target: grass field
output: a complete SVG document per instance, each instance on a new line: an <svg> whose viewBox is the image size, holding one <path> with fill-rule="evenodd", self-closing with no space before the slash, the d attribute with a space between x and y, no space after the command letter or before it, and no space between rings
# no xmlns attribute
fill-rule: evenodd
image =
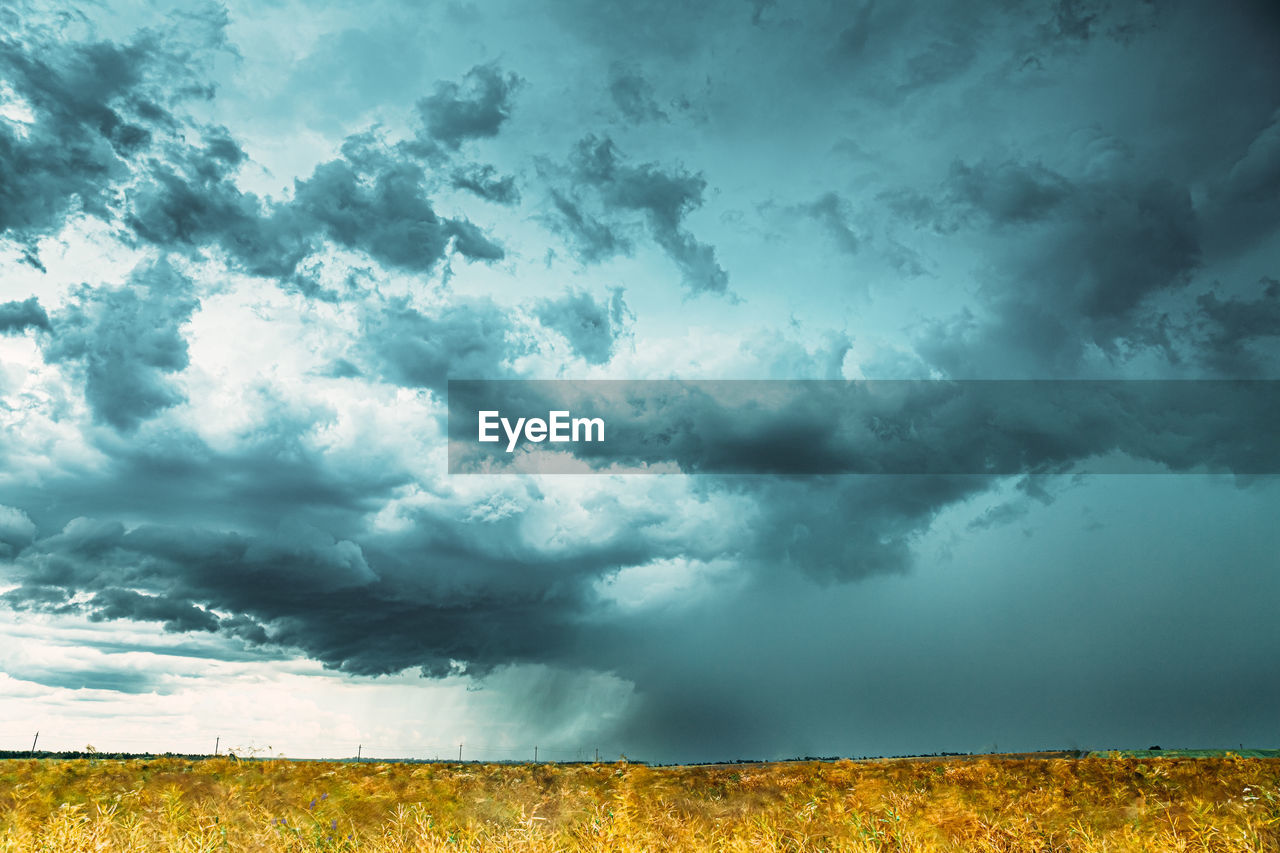
<svg viewBox="0 0 1280 853"><path fill-rule="evenodd" d="M1222 757L955 758L914 760L808 762L656 768L633 764L541 765L348 763L212 760L8 760L0 762L0 851L389 851L890 850L1023 851L1280 851L1280 758Z"/></svg>

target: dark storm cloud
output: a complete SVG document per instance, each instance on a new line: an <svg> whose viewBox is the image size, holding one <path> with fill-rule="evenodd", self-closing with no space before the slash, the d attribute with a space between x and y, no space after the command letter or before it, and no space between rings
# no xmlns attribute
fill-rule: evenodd
<svg viewBox="0 0 1280 853"><path fill-rule="evenodd" d="M936 476L849 478L819 476L804 478L745 478L742 483L727 479L723 486L730 491L740 490L762 509L759 525L751 530L751 542L741 557L757 574L794 573L826 582L847 582L879 574L904 572L913 565L912 541L924 532L942 508L988 490L994 480L980 476ZM840 524L821 522L824 512L831 519L844 519Z"/></svg>
<svg viewBox="0 0 1280 853"><path fill-rule="evenodd" d="M192 602L196 597L243 616L246 606L231 606L230 594L247 595L255 585L265 605L281 601L301 586L320 596L368 583L373 577L358 546L348 541L339 541L301 523L282 525L276 532L254 536L148 524L128 531L120 523L73 518L60 533L45 538L22 565L23 588L10 592L9 601L20 604L26 599L25 588L93 592L84 606L60 604L60 611L74 606L101 620L127 618L142 621L161 621L170 632L219 630L223 620ZM288 588L271 594L269 588L282 581ZM233 620L233 627L238 634L241 626Z"/></svg>
<svg viewBox="0 0 1280 853"><path fill-rule="evenodd" d="M991 235L999 249L989 270L983 272L982 295L995 316L985 323L961 316L948 323L935 324L917 343L921 354L956 378L1005 374L1015 362L1029 375L1072 376L1090 346L1112 359L1122 359L1136 350L1169 347L1155 297L1181 292L1199 266L1201 225L1187 188L1168 180L1124 172L1074 182L1035 163L955 163L946 187L953 207L941 216L959 218L940 229L975 227Z"/></svg>
<svg viewBox="0 0 1280 853"><path fill-rule="evenodd" d="M165 693L162 680L152 674L129 668L107 669L71 669L26 665L9 665L6 672L13 678L49 687L77 690L105 690L128 694Z"/></svg>
<svg viewBox="0 0 1280 853"><path fill-rule="evenodd" d="M954 31L945 33L918 52L911 55L905 63L899 88L901 92L907 93L920 89L935 86L950 80L968 69L979 55L976 30L965 27L957 27Z"/></svg>
<svg viewBox="0 0 1280 853"><path fill-rule="evenodd" d="M968 530L982 530L1003 525L1025 517L1030 510L1025 502L1014 502L1010 501L988 508L979 518L969 523Z"/></svg>
<svg viewBox="0 0 1280 853"><path fill-rule="evenodd" d="M434 93L419 102L418 109L424 122L428 138L442 144L449 149L457 151L466 140L495 137L504 123L510 118L513 95L522 82L518 75L504 72L494 64L475 66L464 76L462 84L446 81L437 84Z"/></svg>
<svg viewBox="0 0 1280 853"><path fill-rule="evenodd" d="M1274 351L1270 363L1250 345L1280 339L1280 280L1265 278L1258 282L1260 295L1253 299L1235 297L1221 298L1215 293L1202 294L1197 298L1198 316L1204 337L1199 354L1209 367L1221 375L1234 376L1266 375L1268 366L1273 372L1277 364Z"/></svg>
<svg viewBox="0 0 1280 853"><path fill-rule="evenodd" d="M6 81L29 106L33 120L22 125L0 121L0 229L25 242L58 228L75 206L94 216L109 217L109 186L128 175L127 163L149 144L151 134L147 127L166 113L142 94L144 69L156 46L154 37L143 36L128 46L102 42L83 45L65 44L40 33L30 42L16 34L0 39L0 68ZM139 124L137 112L155 112Z"/></svg>
<svg viewBox="0 0 1280 853"><path fill-rule="evenodd" d="M445 254L451 239L459 253L471 259L494 260L502 258L504 252L467 221L438 217L425 194L425 173L419 165L402 162L383 162L371 171L372 186L368 186L351 161L341 160L321 164L308 180L297 183L292 209L301 218L315 223L338 245L364 251L383 264L419 272L429 272Z"/></svg>
<svg viewBox="0 0 1280 853"><path fill-rule="evenodd" d="M854 255L859 250L861 241L850 225L851 214L848 203L835 193L826 193L815 201L804 207L804 211L826 229L841 251Z"/></svg>
<svg viewBox="0 0 1280 853"><path fill-rule="evenodd" d="M465 258L485 262L499 261L505 257L505 251L502 246L495 242L480 228L466 219L454 219L448 221L447 232L453 240L453 248Z"/></svg>
<svg viewBox="0 0 1280 853"><path fill-rule="evenodd" d="M528 531L529 515L544 498L536 481L524 482L511 497L487 503L432 501L404 512L405 525L392 532L370 530L365 519L409 479L324 457L299 443L311 421L278 417L257 445L219 454L189 436L167 435L144 447L108 445L114 463L102 472L45 478L38 489L19 495L48 535L37 538L33 524L20 524L26 542L7 574L18 586L4 596L11 607L61 613L82 612L95 619L158 622L171 632L208 632L301 653L346 672L376 675L415 667L438 677L461 667L478 674L512 662L555 662L609 669L626 619L604 627L591 619L599 607L594 585L619 569L665 559L715 560L726 556L725 546L712 538L663 534L670 508L609 493L576 500L593 517L609 521L598 533L564 543ZM758 522L728 552L750 576L793 572L833 581L902 570L910 563L910 542L939 508L984 486L983 478L817 479L728 478L708 481L705 499L727 495L758 512ZM405 357L407 370L496 337L471 332L502 315L481 303L462 313L427 316L407 308L379 318L389 334L438 351L425 358ZM109 501L115 515L152 521L130 528L109 517L60 520L75 512L98 512ZM502 350L480 350L475 356L489 369Z"/></svg>
<svg viewBox="0 0 1280 853"><path fill-rule="evenodd" d="M314 248L307 230L287 213L267 214L267 205L252 194L241 193L228 171L235 163L198 152L185 163L156 163L148 176L131 192L129 212L124 220L140 239L161 248L195 255L208 244L220 244L247 272L257 275L288 277Z"/></svg>
<svg viewBox="0 0 1280 853"><path fill-rule="evenodd" d="M735 496L754 513L748 530L736 538L732 558L751 578L793 573L828 582L848 582L880 574L905 572L914 564L913 544L944 510L987 492L1005 476L1020 475L1020 491L1041 503L1052 501L1042 476L1071 472L1077 464L1102 457L1097 471L1147 470L1140 464L1104 461L1111 453L1156 463L1173 471L1204 470L1248 475L1280 471L1280 460L1271 436L1280 413L1280 396L1273 384L1154 382L944 383L926 382L724 383L546 382L450 383L450 410L467 414L451 424L450 470L479 446L475 441L475 410L528 413L564 410L605 418L607 443L571 445L578 460L631 472L629 461L675 462L680 470L708 475L704 487L713 494ZM537 456L521 460L522 468L555 472L581 470L569 460L552 455L541 468ZM513 457L499 451L484 458L498 470ZM1013 517L997 512L970 529L981 529ZM852 470L872 476L831 476Z"/></svg>
<svg viewBox="0 0 1280 853"><path fill-rule="evenodd" d="M505 205L511 205L520 201L520 192L516 185L514 175L499 176L495 167L489 164L474 164L454 170L450 183L454 188L467 190L486 200Z"/></svg>
<svg viewBox="0 0 1280 853"><path fill-rule="evenodd" d="M872 32L872 17L876 7L874 0L865 0L852 11L851 19L845 27L838 32L837 47L838 54L844 57L857 57L865 48Z"/></svg>
<svg viewBox="0 0 1280 853"><path fill-rule="evenodd" d="M751 23L751 13L747 5L733 0L716 0L693 6L674 0L657 0L641 5L598 3L591 0L556 0L548 5L548 10L567 31L576 33L588 43L607 50L611 55L656 57L668 62L673 58L688 59L717 37Z"/></svg>
<svg viewBox="0 0 1280 853"><path fill-rule="evenodd" d="M422 164L365 136L351 137L343 147L341 157L318 165L309 177L295 181L293 199L272 205L236 188L231 171L240 163L239 150L228 137L214 134L204 149L180 152L155 170L134 194L129 223L142 239L163 247L194 250L210 243L218 244L250 273L291 279L303 259L317 251L324 237L340 246L362 252L386 266L422 273L431 272L451 249L471 260L491 261L503 258L503 250L469 220L439 216L430 202L430 180ZM478 189L497 198L514 191L514 186L492 179ZM471 172L473 178L490 179L484 172Z"/></svg>
<svg viewBox="0 0 1280 853"><path fill-rule="evenodd" d="M1274 573L1220 561L1221 550L1233 534L1256 541L1262 516L1229 521L1251 498L1226 486L1219 492L1223 507L1179 502L1187 487L1168 477L1159 489L1121 487L1112 506L1118 525L1086 534L1069 521L1056 537L1040 512L1033 514L1034 536L1016 530L992 548L940 559L927 571L928 584L893 577L843 590L825 585L798 586L786 576L703 605L648 613L645 622L627 625L611 651L619 670L633 675L637 697L615 735L638 755L679 760L723 760L814 755L873 755L1055 748L1114 748L1123 743L1198 743L1269 742L1270 710L1277 698L1273 681L1250 676L1255 667L1273 673L1277 641L1268 608L1278 588ZM1138 553L1160 566L1158 581L1134 563ZM1063 545L1084 534L1094 545L1081 553ZM1230 523L1215 535L1205 523L1206 514ZM1238 551L1246 564L1263 552L1247 546ZM963 538L994 542L992 533L969 533ZM763 673L769 673L769 690L760 689Z"/></svg>
<svg viewBox="0 0 1280 853"><path fill-rule="evenodd" d="M1035 7L1017 8L1005 3L976 0L961 7L933 6L862 0L856 3L836 4L809 3L802 20L811 28L809 42L815 55L823 58L847 86L856 87L861 95L883 105L900 105L956 82L999 55L1005 46L994 47L992 43L1011 30L1024 33L1020 47L1032 51L1030 61L1036 61L1034 50L1054 50L1063 39L1052 24L1053 13Z"/></svg>
<svg viewBox="0 0 1280 853"><path fill-rule="evenodd" d="M217 629L219 621L215 615L203 609L165 597L144 595L128 590L115 588L94 594L90 616L91 621L104 621L118 619L162 622L164 630L174 632L213 631Z"/></svg>
<svg viewBox="0 0 1280 853"><path fill-rule="evenodd" d="M620 254L629 254L633 248L632 242L616 228L596 218L584 210L581 203L558 191L551 190L551 201L559 215L551 225L569 238L576 255L584 263L595 263Z"/></svg>
<svg viewBox="0 0 1280 853"><path fill-rule="evenodd" d="M633 165L625 161L610 138L588 135L576 144L569 158L570 178L575 186L592 188L607 218L622 213L641 213L653 239L681 269L684 286L692 293L727 293L729 275L719 266L713 247L698 240L684 228L683 217L703 204L706 181L701 175L689 173L680 168L668 171L653 163ZM608 250L625 251L627 244L615 235L615 225L604 218L597 220L583 213L580 198L558 192L553 196L565 227L583 250L580 257L586 263L607 255Z"/></svg>
<svg viewBox="0 0 1280 853"><path fill-rule="evenodd" d="M167 381L167 375L184 369L188 363L187 342L181 330L199 303L192 294L192 282L164 263L134 271L128 284L118 288L81 286L68 306L53 317L53 332L43 343L44 358L51 363L74 363L85 376L85 397L96 419L121 430L131 430L144 420L181 401L183 396Z"/></svg>
<svg viewBox="0 0 1280 853"><path fill-rule="evenodd" d="M1116 48L1096 42L1112 39L1152 63L1137 79L1158 80L1181 74L1176 91L1144 85L1132 93L1096 91L1100 119L1078 145L1034 146L1012 158L1002 143L998 155L954 162L946 179L932 190L905 186L883 191L878 198L906 223L981 247L982 266L974 272L984 316L966 309L949 319L929 324L916 342L926 361L952 376L1074 376L1083 370L1118 369L1137 358L1163 362L1171 372L1206 367L1218 374L1259 375L1265 361L1270 312L1264 296L1235 344L1230 340L1241 308L1253 301L1247 295L1205 296L1199 284L1216 268L1265 249L1279 229L1280 143L1274 80L1280 79L1280 62L1272 49L1275 16L1238 4L1209 19L1193 4L1151 5L1063 3L1036 27L1027 48L1043 60L1036 71L1042 83L1060 86L1067 69L1086 68ZM1054 166L1036 156L1042 150L1054 158ZM1111 75L1128 73L1119 66L1105 66ZM1194 66L1171 57L1197 56ZM1150 119L1129 119L1125 109Z"/></svg>
<svg viewBox="0 0 1280 853"><path fill-rule="evenodd" d="M1061 203L1070 198L1072 187L1066 179L1037 163L1026 164L1007 161L1002 163L982 163L972 166L960 162L954 163L950 180L952 195L969 207L984 214L997 224L1013 224L1034 222L1045 218Z"/></svg>
<svg viewBox="0 0 1280 853"><path fill-rule="evenodd" d="M655 63L702 69L709 84L744 73L742 66L727 58L746 52L753 58L746 65L782 60L774 74L794 81L779 91L741 93L736 96L751 102L763 97L785 99L812 93L821 102L828 101L832 89L806 75L820 75L838 88L856 87L879 102L900 102L915 93L941 85L968 71L982 55L994 32L1008 27L1011 18L1025 27L1046 29L1045 40L1059 40L1051 25L1053 11L1038 10L1021 12L1002 2L976 2L953 8L862 0L855 3L803 2L786 3L721 0L699 4L696 10L665 1L641 5L591 3L586 0L558 0L551 5L552 14L591 48L615 59L610 73L613 104L632 122L655 120L648 84L634 79L640 66L656 78Z"/></svg>
<svg viewBox="0 0 1280 853"><path fill-rule="evenodd" d="M944 234L953 232L957 226L954 216L949 217L941 202L933 196L909 187L897 187L879 192L875 198L885 209L913 227L920 228L929 228Z"/></svg>
<svg viewBox="0 0 1280 853"><path fill-rule="evenodd" d="M248 161L244 149L225 126L198 126L172 112L174 105L193 98L212 98L212 88L200 81L204 53L221 48L226 20L216 16L179 32L144 31L127 44L66 42L33 24L0 41L0 68L32 120L0 123L0 229L24 246L24 260L42 270L33 241L60 228L68 215L80 212L124 226L144 243L193 256L216 246L248 273L294 281L300 262L320 249L323 239L365 253L380 263L415 272L430 272L450 249L471 260L492 261L504 257L501 247L468 220L437 215L428 197L437 183L406 145L390 149L365 134L349 138L340 157L317 167L308 178L295 181L293 199L276 203L238 189L235 173ZM484 65L467 74L464 87L444 82L421 106L433 138L454 150L465 139L494 135L508 114L517 78ZM513 179L498 177L483 167L460 163L455 168L455 184L501 204L518 200Z"/></svg>
<svg viewBox="0 0 1280 853"><path fill-rule="evenodd" d="M425 387L442 393L449 377L496 378L510 374L509 360L526 349L517 339L509 313L491 301L471 301L455 300L433 315L424 314L403 301L392 301L382 309L369 312L365 319L366 340L384 366L385 376L400 385Z"/></svg>
<svg viewBox="0 0 1280 853"><path fill-rule="evenodd" d="M333 378L357 378L364 374L357 365L346 359L337 359L328 366L323 375Z"/></svg>
<svg viewBox="0 0 1280 853"><path fill-rule="evenodd" d="M382 674L416 667L436 677L450 673L456 664L478 674L512 661L541 661L564 656L581 641L581 621L591 608L590 583L604 572L675 550L676 544L647 539L642 529L619 523L609 534L565 548L521 538L519 518L472 524L474 507L417 510L412 528L400 534L363 534L361 543L336 539L301 521L256 534L222 532L200 527L147 524L128 530L118 523L79 518L22 552L10 573L20 585L3 596L12 608L65 613L79 610L98 620L160 621L168 632L209 631L302 652L326 665L359 674ZM635 521L656 521L659 515L632 514ZM210 611L231 612L235 617L217 617Z"/></svg>
<svg viewBox="0 0 1280 853"><path fill-rule="evenodd" d="M699 561L729 556L748 579L798 574L830 582L903 571L912 564L912 544L942 509L991 486L987 477L739 478L710 479L707 494L739 497L754 515L745 534L731 545L655 534L669 510L614 496L579 499L586 512L610 522L604 533L564 548L539 535L525 535L524 511L505 511L485 520L485 513L501 506L431 502L411 512L401 533L375 533L363 528L357 512L346 515L351 538L340 538L306 522L238 534L215 529L207 515L197 524L150 524L128 529L117 522L78 520L24 548L10 575L21 584L5 596L12 606L57 612L79 609L95 618L164 621L169 630L208 630L208 611L237 614L217 621L217 632L304 653L342 671L372 675L415 667L438 677L460 666L478 675L509 662L559 662L607 669L636 680L645 699L646 720L631 722L630 736L702 705L707 723L735 692L729 681L715 689L677 690L680 679L654 672L653 664L667 652L634 655L639 636L653 626L652 617L612 614L606 625L590 618L600 607L591 590L596 582L621 568L680 556ZM204 506L244 509L242 524L262 524L285 510L321 520L314 507L321 489L303 488L296 499L283 492L266 501L254 493L261 482L277 483L286 452L264 453L255 459L213 460L175 446L156 461L146 499L167 502L154 474L170 465L174 484L223 482L229 491L200 493ZM1041 455L1084 453L1096 444L1085 420L1059 424L1061 447L1045 446ZM1192 429L1212 438L1231 426L1220 405L1205 403L1215 414L1205 423L1171 420L1170 431ZM929 435L953 442L949 452L968 452L964 422L948 420ZM53 490L60 503L94 485L82 477ZM902 405L900 421L880 424L886 435L919 419L920 411ZM380 488L351 479L341 493L374 497ZM1060 412L1017 412L1043 425L1060 419ZM756 730L736 724L709 744ZM682 748L707 748L681 735L667 737ZM542 497L535 481L520 486L534 502ZM1142 434L1159 450L1168 434ZM121 468L120 483L148 479ZM132 508L127 494L115 499L122 512ZM255 478L243 475L263 463Z"/></svg>
<svg viewBox="0 0 1280 853"><path fill-rule="evenodd" d="M626 306L621 288L613 288L607 301L598 301L584 291L571 292L556 300L540 299L533 313L543 325L564 335L575 352L590 364L605 364L612 358L615 342L632 316Z"/></svg>
<svg viewBox="0 0 1280 853"><path fill-rule="evenodd" d="M158 656L234 662L246 662L274 660L280 657L278 653L274 654L264 649L239 648L240 643L215 640L206 644L187 642L172 644L149 642L89 641L83 644L107 655L118 654L141 653Z"/></svg>
<svg viewBox="0 0 1280 853"><path fill-rule="evenodd" d="M24 512L0 504L0 559L7 559L12 557L28 545L34 540L37 530L34 524Z"/></svg>
<svg viewBox="0 0 1280 853"><path fill-rule="evenodd" d="M22 301L12 301L0 304L0 334L11 334L20 333L29 328L51 330L49 317L35 296Z"/></svg>
<svg viewBox="0 0 1280 853"><path fill-rule="evenodd" d="M30 245L42 235L58 230L68 216L79 212L111 222L119 209L118 190L154 151L158 140L170 138L180 124L173 111L178 103L212 97L212 89L198 79L211 51L223 49L225 16L190 17L184 25L142 30L125 44L102 40L79 43L61 39L58 31L65 22L45 23L27 9L11 8L5 11L8 35L0 40L0 73L29 112L30 119L0 124L0 230L28 245L27 262L42 268Z"/></svg>
<svg viewBox="0 0 1280 853"><path fill-rule="evenodd" d="M1213 188L1208 203L1209 227L1214 240L1236 250L1244 249L1274 234L1280 219L1280 104L1272 103L1275 111L1267 122L1237 155L1224 179Z"/></svg>
<svg viewBox="0 0 1280 853"><path fill-rule="evenodd" d="M309 444L309 435L325 412L295 411L279 406L232 450L215 449L195 435L175 428L149 436L147 442L102 439L97 449L110 459L106 466L94 472L49 473L37 486L10 489L15 505L24 505L42 530L64 525L70 517L97 515L104 504L123 516L177 525L194 524L216 518L228 529L258 530L297 516L335 536L347 539L361 525L363 516L385 503L395 490L412 481L409 472L378 464L358 453L332 458Z"/></svg>
<svg viewBox="0 0 1280 853"><path fill-rule="evenodd" d="M2 567L6 582L19 585L3 597L8 607L57 613L81 612L100 619L160 620L171 631L209 631L254 644L269 644L282 623L267 629L263 623L299 616L305 629L323 633L324 610L307 615L314 597L335 611L360 600L351 591L378 581L371 562L352 540L365 530L367 517L413 480L411 473L358 451L329 457L308 440L319 413L279 411L260 423L233 450L218 450L175 426L153 433L146 442L99 433L96 451L105 464L24 476L16 465L4 490L4 502L23 511L0 506L0 561L21 560ZM349 614L349 631L367 629L381 618L377 600L364 602L358 615ZM385 600L394 604L395 579L385 583ZM118 519L145 520L145 524L128 530Z"/></svg>
<svg viewBox="0 0 1280 853"><path fill-rule="evenodd" d="M1059 0L1054 10L1053 21L1056 31L1061 37L1069 39L1088 40L1098 16L1096 8L1086 0Z"/></svg>
<svg viewBox="0 0 1280 853"><path fill-rule="evenodd" d="M1029 298L1094 322L1124 321L1146 297L1158 291L1181 286L1200 261L1199 223L1187 188L1164 179L1121 173L1099 181L1082 180L1074 184L1036 164L982 164L972 167L957 162L949 182L961 205L986 216L995 228L1017 241L1009 257L1010 290L1023 290ZM1022 294L1008 293L1015 302L1023 302ZM1098 339L1094 341L1107 350L1107 341ZM1034 290L1025 283L1037 280Z"/></svg>
<svg viewBox="0 0 1280 853"><path fill-rule="evenodd" d="M665 121L669 117L659 107L655 99L653 86L638 70L619 63L615 63L610 66L608 90L615 105L628 122L641 123L652 121Z"/></svg>
<svg viewBox="0 0 1280 853"><path fill-rule="evenodd" d="M110 222L122 213L126 223L149 242L187 246L231 232L247 238L256 224L256 199L241 196L225 177L245 156L223 127L209 129L203 150L182 144L178 137L180 122L169 110L175 102L211 96L194 75L199 71L198 50L183 48L184 39L146 30L125 45L104 41L81 44L63 41L34 24L21 35L0 42L0 64L16 93L30 106L32 121L23 125L0 122L0 198L0 228L23 242L57 230L70 213L82 212ZM145 177L121 210L121 187L139 173ZM219 46L221 26L214 20L202 39L206 48Z"/></svg>
<svg viewBox="0 0 1280 853"><path fill-rule="evenodd" d="M967 525L967 530L974 531L994 528L1010 523L1027 516L1035 502L1047 507L1057 500L1053 490L1056 478L1044 475L1030 474L1017 481L1016 488L1019 493L1015 498L988 507L982 514Z"/></svg>
<svg viewBox="0 0 1280 853"><path fill-rule="evenodd" d="M236 170L247 160L245 153L224 127L203 128L201 144L175 143L164 146L163 156L149 161L147 171L128 194L128 207L123 219L138 238L157 247L194 256L207 245L219 245L250 274L283 277L291 276L300 262L314 250L312 233L317 227L301 220L287 207L274 207L254 194L242 192L235 183Z"/></svg>
<svg viewBox="0 0 1280 853"><path fill-rule="evenodd" d="M293 201L274 210L270 223L283 232L325 236L340 246L361 251L383 264L415 272L431 272L451 249L471 260L492 261L503 258L503 249L468 220L437 215L430 200L431 178L422 164L399 150L388 148L367 134L349 138L342 148L342 157L317 166L308 179L295 181ZM504 192L500 181L488 187L491 192Z"/></svg>

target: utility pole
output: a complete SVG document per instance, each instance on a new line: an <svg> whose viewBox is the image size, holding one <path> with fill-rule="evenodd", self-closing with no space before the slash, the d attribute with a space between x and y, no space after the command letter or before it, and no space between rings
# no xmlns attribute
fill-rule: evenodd
<svg viewBox="0 0 1280 853"><path fill-rule="evenodd" d="M220 736L216 736L215 741L215 750L214 754L215 758L219 754Z"/></svg>
<svg viewBox="0 0 1280 853"><path fill-rule="evenodd" d="M33 739L33 743L31 749L31 757L34 757L34 754L38 740L39 732L37 731Z"/></svg>
<svg viewBox="0 0 1280 853"><path fill-rule="evenodd" d="M362 745L358 745L357 763L361 762L362 749Z"/></svg>

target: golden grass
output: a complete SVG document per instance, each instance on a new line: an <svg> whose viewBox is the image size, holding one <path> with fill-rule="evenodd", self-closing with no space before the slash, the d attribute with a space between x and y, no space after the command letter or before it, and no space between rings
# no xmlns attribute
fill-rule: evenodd
<svg viewBox="0 0 1280 853"><path fill-rule="evenodd" d="M1280 851L1280 759L1228 758L949 759L657 768L626 764L560 765L410 764L211 760L10 760L0 762L0 851L373 851L759 851Z"/></svg>

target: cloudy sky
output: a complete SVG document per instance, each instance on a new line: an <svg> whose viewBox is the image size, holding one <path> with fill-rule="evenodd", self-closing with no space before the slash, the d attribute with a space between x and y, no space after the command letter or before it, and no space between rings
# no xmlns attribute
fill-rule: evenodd
<svg viewBox="0 0 1280 853"><path fill-rule="evenodd" d="M1280 379L1280 16L1270 2L818 2L814 0L439 2L18 3L0 6L0 749L71 748L208 752L214 745L303 756L383 755L487 758L626 756L657 761L1091 747L1280 745L1280 525L1273 422L1216 405L1131 422L1123 435L1074 409L1018 412L1054 436L1053 448L1000 475L449 475L445 392L449 379ZM936 418L930 451L961 454L983 430L982 420ZM1079 475L1075 463L1119 451L1132 473ZM764 435L804 442L804 423Z"/></svg>

